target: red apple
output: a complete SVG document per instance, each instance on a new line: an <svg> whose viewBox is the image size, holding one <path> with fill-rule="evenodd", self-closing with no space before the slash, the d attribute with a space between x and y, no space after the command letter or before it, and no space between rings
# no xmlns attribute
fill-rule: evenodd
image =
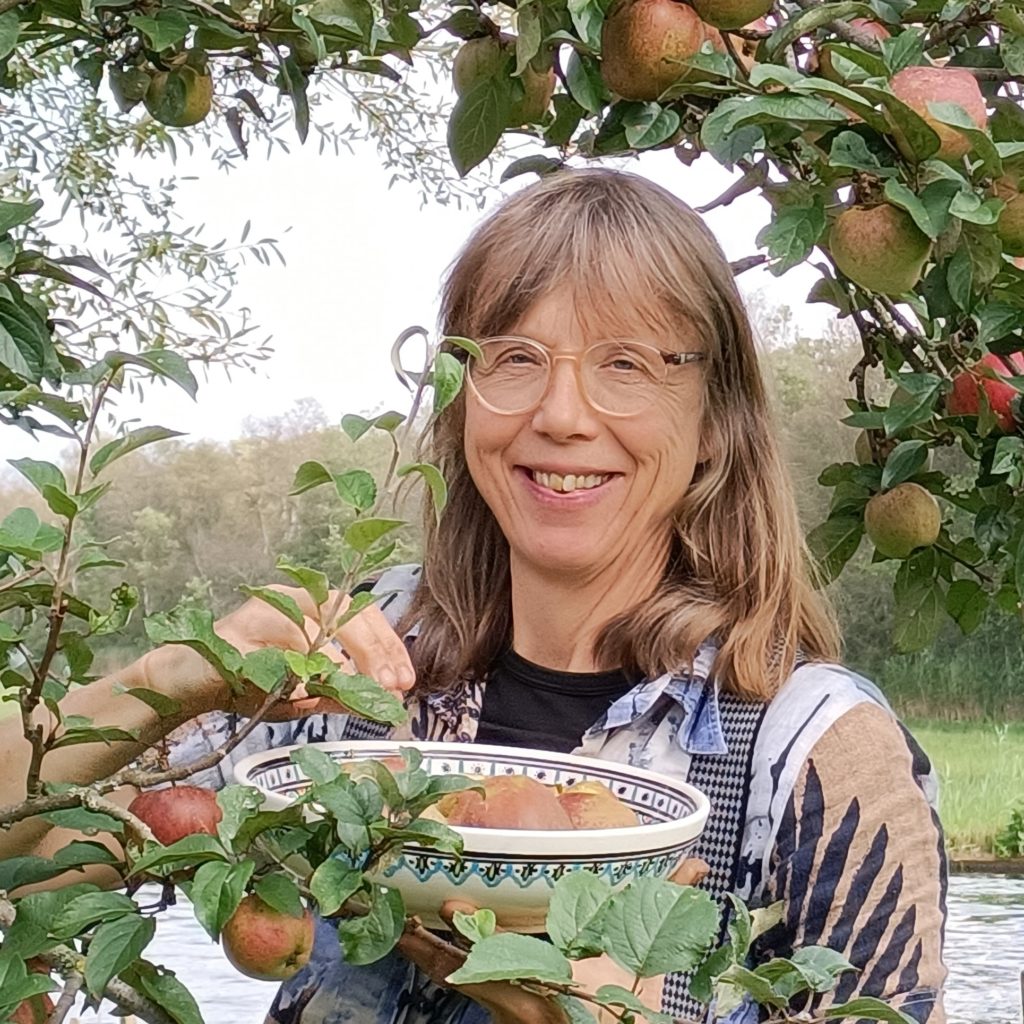
<svg viewBox="0 0 1024 1024"><path fill-rule="evenodd" d="M978 415L980 403L978 389L979 384L984 390L990 406L1002 431L1007 433L1015 431L1015 421L1012 409L1012 403L1019 393L1012 385L1006 382L977 374L980 368L987 367L1001 376L1024 375L1024 352L1016 352L1004 357L989 352L968 371L955 375L953 382L953 389L947 400L947 411L953 415Z"/></svg>
<svg viewBox="0 0 1024 1024"><path fill-rule="evenodd" d="M899 71L889 82L892 93L918 113L940 137L940 147L934 158L950 162L960 161L971 149L969 138L955 128L939 122L929 111L928 104L942 102L957 104L963 108L977 128L985 129L987 125L987 109L985 99L973 74L965 68L912 66ZM909 159L916 159L915 153L900 131L893 131L901 152Z"/></svg>
<svg viewBox="0 0 1024 1024"><path fill-rule="evenodd" d="M222 815L214 790L190 786L177 786L140 793L127 808L148 825L160 843L168 846L189 835L200 833L215 835Z"/></svg>
<svg viewBox="0 0 1024 1024"><path fill-rule="evenodd" d="M308 963L313 947L315 926L312 914L307 910L298 918L272 908L254 893L244 897L236 910L226 923L221 934L222 945L227 958L241 973L258 980L276 981L288 979Z"/></svg>
<svg viewBox="0 0 1024 1024"><path fill-rule="evenodd" d="M653 101L688 73L681 62L697 53L707 38L705 25L691 6L678 0L615 0L608 12L602 28L602 76L609 89L625 99Z"/></svg>

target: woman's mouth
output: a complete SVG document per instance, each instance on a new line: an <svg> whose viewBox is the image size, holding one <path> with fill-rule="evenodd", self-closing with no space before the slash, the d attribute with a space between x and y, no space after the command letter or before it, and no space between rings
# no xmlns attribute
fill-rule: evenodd
<svg viewBox="0 0 1024 1024"><path fill-rule="evenodd" d="M579 474L569 473L564 475L557 473L527 469L526 471L534 483L548 490L558 493L566 494L578 491L591 490L600 486L610 480L613 474Z"/></svg>

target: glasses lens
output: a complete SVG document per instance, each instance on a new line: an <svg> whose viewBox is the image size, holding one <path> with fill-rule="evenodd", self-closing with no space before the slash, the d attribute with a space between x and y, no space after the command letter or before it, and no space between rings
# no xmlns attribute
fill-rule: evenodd
<svg viewBox="0 0 1024 1024"><path fill-rule="evenodd" d="M609 342L596 345L586 351L583 361L583 377L589 399L594 405L610 413L626 414L640 411L651 404L666 380L666 365L659 351L643 344L626 342Z"/></svg>
<svg viewBox="0 0 1024 1024"><path fill-rule="evenodd" d="M469 374L472 384L483 401L495 409L505 412L516 412L530 408L542 398L549 378L549 361L546 353L540 346L520 338L493 338L480 343L481 357L469 360Z"/></svg>

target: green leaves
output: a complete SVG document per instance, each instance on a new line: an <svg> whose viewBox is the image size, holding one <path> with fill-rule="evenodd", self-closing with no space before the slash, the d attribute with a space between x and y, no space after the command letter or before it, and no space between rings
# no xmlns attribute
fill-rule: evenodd
<svg viewBox="0 0 1024 1024"><path fill-rule="evenodd" d="M434 399L433 406L435 415L440 414L455 399L462 387L464 374L464 365L451 353L442 351L437 354L434 360L431 378L434 392Z"/></svg>
<svg viewBox="0 0 1024 1024"><path fill-rule="evenodd" d="M439 520L447 502L447 485L439 469L434 465L427 463L417 463L400 467L397 471L398 477L403 477L413 473L419 474L429 489L437 516Z"/></svg>
<svg viewBox="0 0 1024 1024"><path fill-rule="evenodd" d="M196 871L188 894L197 920L211 938L216 940L227 921L238 907L255 866L253 861L245 860L233 865L224 861L212 861L201 865Z"/></svg>
<svg viewBox="0 0 1024 1024"><path fill-rule="evenodd" d="M449 121L447 135L448 150L458 174L463 177L492 153L509 121L512 100L510 79L501 77L480 78L456 103Z"/></svg>
<svg viewBox="0 0 1024 1024"><path fill-rule="evenodd" d="M602 923L612 891L611 886L603 879L587 871L575 871L560 879L553 891L545 925L550 938L566 955L576 958L601 952L603 948Z"/></svg>
<svg viewBox="0 0 1024 1024"><path fill-rule="evenodd" d="M236 683L242 666L242 656L234 647L213 631L213 614L206 610L179 607L167 613L150 616L145 621L146 634L154 644L173 643L182 644L191 648L204 657L229 684Z"/></svg>
<svg viewBox="0 0 1024 1024"><path fill-rule="evenodd" d="M401 701L385 690L375 680L363 675L351 675L338 671L321 681L307 684L309 694L330 697L359 716L378 722L396 726L406 721L407 716Z"/></svg>
<svg viewBox="0 0 1024 1024"><path fill-rule="evenodd" d="M100 996L111 978L137 959L154 936L156 924L155 918L144 918L140 916L126 916L100 926L91 939L85 965L84 975L86 987L92 996Z"/></svg>
<svg viewBox="0 0 1024 1024"><path fill-rule="evenodd" d="M371 889L370 911L364 916L339 921L338 933L345 961L357 965L373 963L389 953L402 934L405 924L405 913L403 901L397 890L376 886Z"/></svg>
<svg viewBox="0 0 1024 1024"><path fill-rule="evenodd" d="M314 872L310 882L310 890L317 903L321 915L326 917L335 914L348 899L361 889L363 882L363 877L361 872L344 864L341 860L330 858L321 863Z"/></svg>
<svg viewBox="0 0 1024 1024"><path fill-rule="evenodd" d="M804 261L823 234L825 227L824 205L820 196L816 195L807 203L787 206L778 211L771 224L759 231L756 241L759 247L766 248L770 257L776 262L772 268L772 273L781 274Z"/></svg>
<svg viewBox="0 0 1024 1024"><path fill-rule="evenodd" d="M294 598L270 587L255 587L243 585L238 588L242 593L262 601L279 611L301 630L305 630L305 616Z"/></svg>
<svg viewBox="0 0 1024 1024"><path fill-rule="evenodd" d="M130 431L124 435L108 443L95 452L90 462L90 470L95 475L99 474L105 467L124 455L141 447L161 440L183 436L183 433L159 426L147 426Z"/></svg>
<svg viewBox="0 0 1024 1024"><path fill-rule="evenodd" d="M451 985L462 985L501 980L528 979L544 982L565 983L572 979L572 969L569 960L551 944L530 936L511 933L501 933L482 939L473 946L464 964L445 980Z"/></svg>
<svg viewBox="0 0 1024 1024"><path fill-rule="evenodd" d="M859 515L844 514L831 517L810 532L807 537L808 545L824 582L828 583L837 578L845 565L856 552L863 536L863 518Z"/></svg>
<svg viewBox="0 0 1024 1024"><path fill-rule="evenodd" d="M712 899L704 892L659 879L645 878L635 881L610 901L602 922L606 952L620 965L641 977L649 977L672 971L685 971L696 967L707 951L717 931L719 918L718 910Z"/></svg>

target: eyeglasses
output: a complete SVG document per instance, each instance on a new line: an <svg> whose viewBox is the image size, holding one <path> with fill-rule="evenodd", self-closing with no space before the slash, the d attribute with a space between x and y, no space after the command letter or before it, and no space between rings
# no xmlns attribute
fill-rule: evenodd
<svg viewBox="0 0 1024 1024"><path fill-rule="evenodd" d="M559 359L576 362L584 395L591 406L600 412L614 416L629 416L641 412L654 402L665 386L672 384L684 365L705 360L705 353L695 352L675 353L662 351L650 345L631 341L608 341L593 345L580 354L554 354L537 342L523 337L501 336L479 341L480 357L468 356L467 375L470 386L480 401L494 412L511 415L532 411L540 404L548 390L554 365Z"/></svg>

